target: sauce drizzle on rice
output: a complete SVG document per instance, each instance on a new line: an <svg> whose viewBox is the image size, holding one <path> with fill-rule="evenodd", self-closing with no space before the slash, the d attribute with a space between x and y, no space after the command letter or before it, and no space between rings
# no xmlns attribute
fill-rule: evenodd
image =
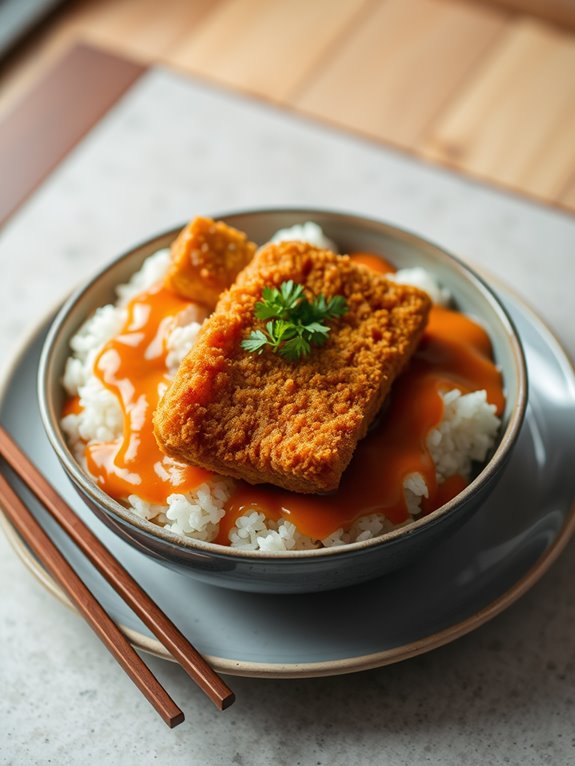
<svg viewBox="0 0 575 766"><path fill-rule="evenodd" d="M136 494L151 503L165 504L168 496L175 492L188 493L212 476L208 471L181 463L161 453L153 435L152 414L169 381L166 374L167 337L174 324L174 317L189 306L188 302L160 284L132 298L127 307L127 318L121 332L103 347L94 364L94 373L104 386L117 397L122 410L124 438L119 442L97 442L86 447L87 468L106 493L119 500L124 500L131 494Z"/></svg>
<svg viewBox="0 0 575 766"><path fill-rule="evenodd" d="M394 385L386 409L377 425L359 444L337 492L324 496L298 494L265 485L254 486L236 480L233 495L228 499L216 542L225 545L238 517L255 510L271 520L285 519L295 524L299 532L318 541L342 528L347 528L361 516L381 512L395 525L410 519L403 491L404 478L413 473L421 474L428 488L428 497L422 500L421 511L427 514L459 493L469 481L456 474L438 485L435 467L426 442L428 432L440 423L444 409L442 394L457 387L462 394L483 389L500 416L504 406L501 375L493 362L491 344L486 332L466 315L434 305L423 339L403 374ZM94 362L94 372L105 388L116 396L123 414L124 436L118 441L89 443L85 449L87 468L107 494L123 502L133 493L150 503L165 505L169 494L186 493L217 477L209 471L184 464L162 454L153 435L152 414L168 382L166 371L166 338L177 322L175 317L191 304L160 284L137 295L127 306L127 318L119 334L105 344ZM385 274L394 268L372 253L359 253L352 256L357 262ZM67 401L63 414L77 413L81 407L76 396Z"/></svg>

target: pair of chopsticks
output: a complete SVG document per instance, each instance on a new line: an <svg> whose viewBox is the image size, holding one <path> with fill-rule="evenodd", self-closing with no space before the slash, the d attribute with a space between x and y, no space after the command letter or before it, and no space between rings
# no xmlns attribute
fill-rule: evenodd
<svg viewBox="0 0 575 766"><path fill-rule="evenodd" d="M0 455L29 488L61 527L122 598L171 653L187 673L221 711L226 708L236 699L231 690L163 612L64 501L20 449L4 429L0 425ZM155 677L119 629L85 585L4 477L0 472L0 505L13 526L67 595L117 661L171 729L184 721L184 714Z"/></svg>

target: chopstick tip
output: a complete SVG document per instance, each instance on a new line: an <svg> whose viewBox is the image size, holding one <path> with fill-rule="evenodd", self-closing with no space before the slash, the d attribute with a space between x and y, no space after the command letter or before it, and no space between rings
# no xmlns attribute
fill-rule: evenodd
<svg viewBox="0 0 575 766"><path fill-rule="evenodd" d="M229 707L235 702L236 698L234 693L230 692L229 694L221 699L220 708L223 711Z"/></svg>
<svg viewBox="0 0 575 766"><path fill-rule="evenodd" d="M171 716L167 720L168 725L171 729L175 727L182 723L186 719L184 714L181 710L180 712Z"/></svg>

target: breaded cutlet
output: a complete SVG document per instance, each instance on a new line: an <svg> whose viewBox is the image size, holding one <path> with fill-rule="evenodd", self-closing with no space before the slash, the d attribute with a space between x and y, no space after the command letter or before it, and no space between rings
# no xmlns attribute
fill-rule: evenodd
<svg viewBox="0 0 575 766"><path fill-rule="evenodd" d="M391 385L415 349L426 324L431 301L426 294L413 287L396 284L345 257L298 241L266 245L239 275L230 289L223 293L213 314L206 321L191 352L187 355L155 412L155 436L162 450L174 458L255 484L268 483L302 493L325 493L336 489L358 443L381 407ZM253 316L264 286L278 287L288 279L304 286L309 299L322 293L328 298L341 294L347 299L348 313L330 323L331 330L327 343L296 363L267 350L259 356L241 348L241 341L264 324Z"/></svg>
<svg viewBox="0 0 575 766"><path fill-rule="evenodd" d="M222 222L203 217L196 217L185 226L171 246L171 264L164 283L177 294L213 309L223 291L232 284L238 274L252 258L256 250L256 245L248 240L245 234Z"/></svg>

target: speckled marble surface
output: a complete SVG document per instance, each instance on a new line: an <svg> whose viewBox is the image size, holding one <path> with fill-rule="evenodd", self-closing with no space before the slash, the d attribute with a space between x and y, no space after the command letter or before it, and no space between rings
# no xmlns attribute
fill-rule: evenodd
<svg viewBox="0 0 575 766"><path fill-rule="evenodd" d="M575 543L571 543L551 572L524 598L497 619L454 644L398 665L346 677L290 681L231 679L239 701L222 715L216 712L176 666L151 658L151 665L186 711L187 723L169 732L81 621L47 594L24 568L0 534L0 763L5 764L276 764L470 764L569 764L575 762ZM0 301L4 313L0 328L0 358L6 367L9 352L68 290L121 250L192 215L250 207L311 205L371 215L414 230L504 279L537 308L575 357L575 326L572 321L572 293L575 282L575 221L567 216L425 166L406 157L245 99L157 70L146 75L55 172L0 235Z"/></svg>

